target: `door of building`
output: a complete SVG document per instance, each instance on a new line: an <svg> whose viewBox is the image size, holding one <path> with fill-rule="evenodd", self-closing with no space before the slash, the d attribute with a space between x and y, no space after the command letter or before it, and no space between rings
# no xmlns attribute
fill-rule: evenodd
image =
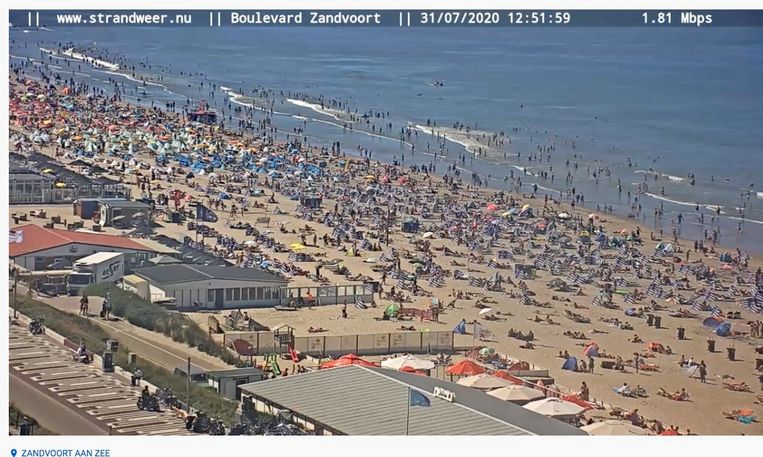
<svg viewBox="0 0 763 457"><path fill-rule="evenodd" d="M215 293L215 309L223 309L224 305L224 289L214 289Z"/></svg>

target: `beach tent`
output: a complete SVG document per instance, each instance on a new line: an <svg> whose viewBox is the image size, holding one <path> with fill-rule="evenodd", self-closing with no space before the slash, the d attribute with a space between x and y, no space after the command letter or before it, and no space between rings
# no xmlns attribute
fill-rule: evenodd
<svg viewBox="0 0 763 457"><path fill-rule="evenodd" d="M490 375L486 373L464 377L458 380L457 384L464 386L484 390L495 389L514 385L510 381Z"/></svg>
<svg viewBox="0 0 763 457"><path fill-rule="evenodd" d="M398 370L404 367L409 367L415 370L432 370L435 366L434 362L427 360L421 359L409 354L398 357L385 360L381 362L381 367L389 369Z"/></svg>
<svg viewBox="0 0 763 457"><path fill-rule="evenodd" d="M561 368L565 370L575 371L577 368L577 359L574 357L568 357L563 364Z"/></svg>
<svg viewBox="0 0 763 457"><path fill-rule="evenodd" d="M628 316L633 316L637 313L637 309L633 307L632 307L625 310L625 315Z"/></svg>
<svg viewBox="0 0 763 457"><path fill-rule="evenodd" d="M703 320L703 326L710 328L714 330L718 328L723 322L723 320L718 318L714 316L712 316Z"/></svg>
<svg viewBox="0 0 763 457"><path fill-rule="evenodd" d="M465 319L462 319L453 330L453 333L462 334L462 335L466 333L466 323Z"/></svg>
<svg viewBox="0 0 763 457"><path fill-rule="evenodd" d="M389 305L386 307L384 314L389 317L396 317L400 312L400 305L394 303Z"/></svg>
<svg viewBox="0 0 763 457"><path fill-rule="evenodd" d="M595 343L591 343L586 346L585 347L583 351L584 356L589 357L598 357L599 355L598 351L599 349L598 345Z"/></svg>
<svg viewBox="0 0 763 457"><path fill-rule="evenodd" d="M631 422L618 420L606 420L581 427L581 429L590 435L603 436L649 435L652 433L647 429L635 426Z"/></svg>
<svg viewBox="0 0 763 457"><path fill-rule="evenodd" d="M724 337L729 336L731 333L731 323L725 322L723 323L722 323L715 329L715 333L719 336Z"/></svg>
<svg viewBox="0 0 763 457"><path fill-rule="evenodd" d="M533 388L521 385L510 385L486 392L487 394L496 398L506 401L520 403L527 402L544 398L544 394Z"/></svg>
<svg viewBox="0 0 763 457"><path fill-rule="evenodd" d="M719 260L722 262L732 262L732 258L729 252L725 252L720 255Z"/></svg>
<svg viewBox="0 0 763 457"><path fill-rule="evenodd" d="M337 359L321 364L320 367L321 369L332 368L350 365L371 366L375 367L379 365L367 361L354 354L347 354Z"/></svg>
<svg viewBox="0 0 763 457"><path fill-rule="evenodd" d="M585 411L583 407L561 399L553 397L549 397L531 402L523 406L524 408L545 416L551 417L568 416L575 416Z"/></svg>
<svg viewBox="0 0 763 457"><path fill-rule="evenodd" d="M485 373L486 370L481 366L470 360L467 359L453 365L446 370L446 373L451 375L466 376L470 376Z"/></svg>

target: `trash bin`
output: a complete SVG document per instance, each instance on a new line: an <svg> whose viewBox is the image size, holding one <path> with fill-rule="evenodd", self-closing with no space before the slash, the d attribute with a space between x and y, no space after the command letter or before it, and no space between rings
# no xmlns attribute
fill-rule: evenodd
<svg viewBox="0 0 763 457"><path fill-rule="evenodd" d="M102 356L102 368L103 372L109 373L114 372L113 353L109 352L104 352Z"/></svg>
<svg viewBox="0 0 763 457"><path fill-rule="evenodd" d="M735 359L735 354L736 350L734 347L731 347L727 348L727 354L728 358L730 361L734 361Z"/></svg>
<svg viewBox="0 0 763 457"><path fill-rule="evenodd" d="M25 422L21 424L20 425L19 430L19 434L24 436L28 436L33 435L34 429L34 424L29 422Z"/></svg>
<svg viewBox="0 0 763 457"><path fill-rule="evenodd" d="M677 338L680 340L684 340L685 338L685 328L681 327L677 328Z"/></svg>
<svg viewBox="0 0 763 457"><path fill-rule="evenodd" d="M715 352L715 340L709 339L711 340L707 340L707 347L708 351L712 353Z"/></svg>
<svg viewBox="0 0 763 457"><path fill-rule="evenodd" d="M661 316L654 316L654 327L657 328L661 328Z"/></svg>
<svg viewBox="0 0 763 457"><path fill-rule="evenodd" d="M647 325L651 327L652 326L653 326L655 316L651 314L647 314Z"/></svg>

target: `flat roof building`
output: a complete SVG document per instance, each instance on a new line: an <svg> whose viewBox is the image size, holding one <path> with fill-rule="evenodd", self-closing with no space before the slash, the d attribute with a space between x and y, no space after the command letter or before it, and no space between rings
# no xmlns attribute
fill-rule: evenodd
<svg viewBox="0 0 763 457"><path fill-rule="evenodd" d="M244 410L251 409L269 414L290 413L293 422L320 435L511 435L587 435L578 428L533 412L512 403L500 400L474 389L436 378L380 368L353 365L257 382L240 386L244 396ZM430 406L410 406L411 391L425 396L430 401ZM433 393L442 389L452 394L451 402Z"/></svg>
<svg viewBox="0 0 763 457"><path fill-rule="evenodd" d="M255 307L269 307L279 305L281 289L289 283L285 278L261 269L181 264L170 264L136 270L136 275L147 280L151 285L163 290L167 297L174 297L178 307L198 307L212 309L229 309Z"/></svg>

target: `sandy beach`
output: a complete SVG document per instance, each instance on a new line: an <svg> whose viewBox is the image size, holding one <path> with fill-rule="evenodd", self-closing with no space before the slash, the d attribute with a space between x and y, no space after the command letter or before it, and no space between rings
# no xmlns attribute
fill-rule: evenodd
<svg viewBox="0 0 763 457"><path fill-rule="evenodd" d="M415 275L414 256L441 270L440 286L432 285L425 271L417 279L418 294L406 289L404 306L425 309L434 297L444 306L437 321L376 321L388 304L400 302L385 297L397 281L387 275L383 293L368 310L347 304L348 318L341 318L341 306L312 307L289 313L266 309L246 309L250 316L266 326L284 322L296 328L297 335L307 335L310 327L324 328L327 335L396 331L401 325L414 326L417 331L453 329L460 321L478 321L485 331L483 341L476 341L469 323L466 335L454 335L457 347L486 346L514 360L548 369L563 392L577 392L585 381L594 400L628 410L637 409L641 416L679 427L682 433L724 435L763 434L761 422L746 424L724 417L722 412L749 408L762 419L760 372L755 372L756 348L763 345L760 332L755 337L752 326L763 317L742 305L750 297L763 257L729 250L733 262L720 262L718 252L696 252L693 240L650 239L657 236L646 226L550 199L472 187L469 176L439 176L328 150L301 148L297 145L271 144L204 126L186 124L176 115L140 108L142 122L127 122L117 114L136 111L136 107L57 91L49 92L37 85L11 81L11 151L25 156L36 150L67 164L83 156L75 151L89 141L102 141L114 147L128 137L135 148L129 159L100 150L84 158L106 169L103 175L133 185L133 197L168 195L175 190L209 206L223 190L235 197L216 210L219 220L209 224L222 237L231 237L242 243L250 238L228 225L270 216L269 228L259 225L256 229L286 246L305 242L297 230L309 225L318 239L314 246L310 235L302 252L339 260L353 274L382 279L372 266L392 264L379 259L394 248L400 256L400 269ZM170 158L175 154L166 147L167 164L156 165L158 153L147 146L162 136L184 142L189 154L212 155L206 151L230 151L238 161L243 153L283 159L277 190L272 175L239 169L215 168L214 175L193 173ZM563 370L562 351L588 363L582 352L589 343L596 343L602 353L628 361L640 353L647 371L626 366L623 370L602 369L598 358L593 373ZM323 236L333 237L333 228L319 221L334 212L333 220L363 228L369 246L380 245L381 250L364 249L360 240L324 246ZM309 188L323 197L320 211L311 221L298 216L300 203L283 194ZM724 314L738 311L740 319L730 319L734 338L717 336L703 322L717 305ZM48 218L31 220L41 224L56 215L75 223L71 205L13 205L11 213L45 209ZM536 266L533 278L516 278L514 265L535 265L539 258L565 265L561 274L555 275ZM178 239L193 235L184 224L167 224L155 213L155 233ZM300 163L326 162L320 176L286 174L286 168ZM238 264L245 253L208 237L206 245ZM678 362L683 358L706 363L707 377L705 384ZM648 398L629 398L613 391L624 383L645 388ZM253 245L248 253L288 263L289 252L275 252ZM481 282L501 276L493 291L454 277L456 270ZM395 217L387 243L380 224L390 201ZM534 334L533 349L520 348L524 342L508 336L509 329ZM417 218L421 226L416 234L401 232L401 221L408 216ZM687 402L658 396L660 387L671 393L684 389L690 395ZM654 301L659 309L644 312L642 317L625 315L625 309L648 307ZM724 383L747 383L752 391L738 392L724 388ZM633 258L650 267L641 279L634 274ZM292 285L316 285L308 275L293 275ZM347 283L348 279L323 269L329 283ZM646 313L662 317L660 329L646 324ZM561 292L548 285L553 279L566 282L570 291ZM670 355L648 349L652 341L672 350ZM662 289L669 297L645 295L651 286ZM608 417L609 409L588 411L590 417ZM312 275L315 261L297 265ZM694 309L681 301L699 301L706 309ZM206 325L207 313L192 314L201 325ZM716 339L716 352L707 352L707 339ZM727 360L728 347L736 348L736 361ZM594 240L600 233L606 237L606 247ZM611 303L610 307L594 304L595 297ZM573 322L570 312L591 322ZM50 140L32 142L43 131ZM677 328L685 328L685 339L677 339ZM581 332L584 338L570 338L566 332ZM578 243L583 231L592 243ZM657 244L672 245L655 255ZM569 238L570 249L562 247L561 237ZM672 317L680 309L692 317ZM88 167L70 166L72 170L84 173ZM575 285L574 276L591 278ZM615 237L626 252L610 243ZM500 258L499 251L510 252L510 258ZM229 210L233 202L239 210L235 215ZM56 138L65 138L63 146L57 146ZM84 112L96 119L84 121ZM360 255L347 256L349 249ZM488 306L493 312L479 313Z"/></svg>

